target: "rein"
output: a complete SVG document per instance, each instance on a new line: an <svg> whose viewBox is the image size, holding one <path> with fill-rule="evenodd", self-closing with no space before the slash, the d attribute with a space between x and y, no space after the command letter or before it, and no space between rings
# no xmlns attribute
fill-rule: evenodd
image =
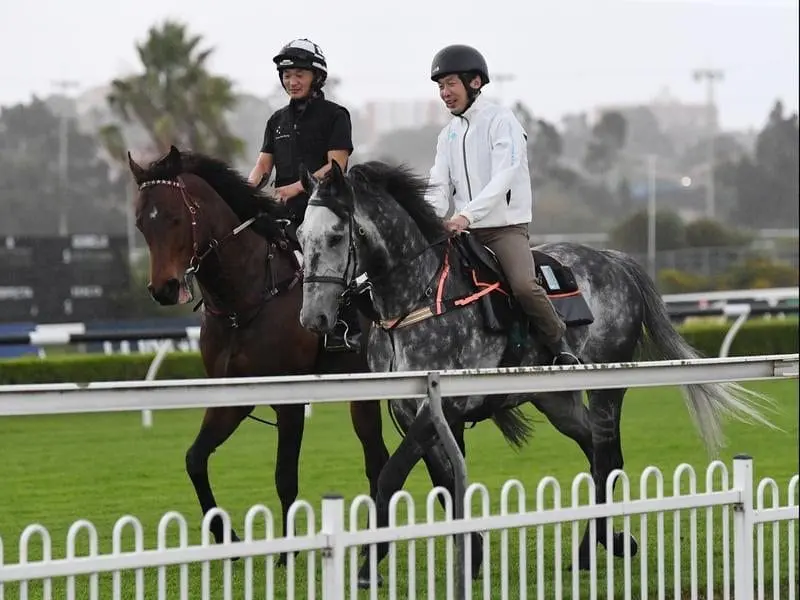
<svg viewBox="0 0 800 600"><path fill-rule="evenodd" d="M198 215L200 206L188 191L184 182L180 176L175 179L158 179L145 182L139 186L139 191L160 185L170 187L177 190L185 207L189 213L191 221L192 250L193 254L183 276L185 280L197 273L206 257L213 251L218 252L222 246L248 228L264 214L260 214L244 221L219 239L212 237L201 252L198 240ZM292 254L295 265L293 277L275 284L276 277L273 259L277 249L275 244L269 244L267 255L267 262L271 270L269 287L261 298L249 308L247 312L254 311L244 321L237 312L225 312L212 307L202 298L195 307L195 311L201 304L205 304L206 311L211 315L218 318L227 318L230 328L235 329L248 325L255 318L266 303L273 298L294 288L302 278L302 271L296 257ZM286 243L282 241L278 244L284 249Z"/></svg>
<svg viewBox="0 0 800 600"><path fill-rule="evenodd" d="M361 304L362 311L377 325L388 332L413 325L432 317L441 315L452 310L462 308L477 301L482 297L495 291L502 291L499 281L489 284L478 281L474 269L471 274L477 292L451 298L443 298L445 286L450 272L451 233L446 235L425 246L415 254L401 259L389 269L377 275L370 276L366 271L358 276L358 243L354 231L358 232L358 238L363 238L365 234L363 227L356 227L354 212L348 212L348 228L349 236L347 261L342 276L309 275L304 278L304 284L325 283L339 286L343 288L339 301L346 304L367 294L370 298ZM413 308L401 316L393 318L381 318L374 306L373 290L375 282L386 278L400 267L409 265L432 249L446 243L442 261L436 272L415 304L418 304L433 295L433 284L437 279L435 301L419 308ZM307 204L311 206L328 207L324 202L313 196Z"/></svg>
<svg viewBox="0 0 800 600"><path fill-rule="evenodd" d="M254 223L258 217L252 217L242 223L224 236L219 240L212 238L203 252L199 252L197 229L197 214L199 210L199 205L189 193L183 180L179 176L176 180L166 179L160 179L148 181L141 184L138 189L141 191L151 187L162 185L178 189L182 200L190 215L191 221L193 255L185 274L193 274L197 272L202 262L210 252L216 250L231 238L236 236Z"/></svg>
<svg viewBox="0 0 800 600"><path fill-rule="evenodd" d="M218 240L212 237L201 253L198 241L198 219L199 205L188 191L185 184L178 176L175 180L167 179L158 179L145 182L138 186L139 191L160 185L177 189L190 216L193 255L184 274L184 279L197 273L201 266L204 259L213 251L217 251L228 241L234 238L249 227L259 218L264 215L252 217L243 222ZM207 312L213 316L220 318L227 317L232 331L247 325L258 315L265 304L274 297L295 287L302 277L299 263L292 253L295 264L295 273L291 279L274 284L276 278L273 261L275 248L275 244L269 244L267 260L271 270L271 280L273 284L255 306L256 311L242 324L237 313L226 313L213 308L202 299L195 307L195 311L203 303ZM248 418L270 426L277 427L277 423L249 414ZM278 245L284 246L286 242L282 242Z"/></svg>

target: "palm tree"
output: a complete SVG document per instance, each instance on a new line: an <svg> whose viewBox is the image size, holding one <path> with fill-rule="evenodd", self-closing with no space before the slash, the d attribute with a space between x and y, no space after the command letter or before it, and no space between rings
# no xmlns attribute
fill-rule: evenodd
<svg viewBox="0 0 800 600"><path fill-rule="evenodd" d="M213 155L229 162L243 154L244 142L230 132L226 115L237 105L232 80L209 73L207 63L214 49L201 49L202 36L189 34L185 25L168 20L161 25L151 27L145 42L136 46L137 53L144 70L140 74L112 81L107 100L113 114L125 124L139 126L145 130L153 151L166 152L171 145ZM101 129L100 134L110 155L118 160L125 160L125 138L118 124L111 124Z"/></svg>

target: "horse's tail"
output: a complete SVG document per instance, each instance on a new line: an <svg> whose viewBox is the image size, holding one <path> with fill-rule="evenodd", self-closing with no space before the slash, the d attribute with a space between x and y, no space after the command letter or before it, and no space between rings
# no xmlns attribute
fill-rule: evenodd
<svg viewBox="0 0 800 600"><path fill-rule="evenodd" d="M778 430L759 410L764 405L773 404L770 398L732 382L720 383L696 384L682 386L687 407L710 453L715 455L724 442L720 417L727 415L751 424L759 423ZM654 283L641 266L630 257L614 253L622 263L641 293L644 303L643 323L648 337L642 340L642 347L653 360L683 360L700 358L699 354L673 327L665 304Z"/></svg>
<svg viewBox="0 0 800 600"><path fill-rule="evenodd" d="M531 420L522 410L520 407L514 407L500 409L494 412L491 418L509 444L518 449L525 445L529 440L533 432L533 428Z"/></svg>

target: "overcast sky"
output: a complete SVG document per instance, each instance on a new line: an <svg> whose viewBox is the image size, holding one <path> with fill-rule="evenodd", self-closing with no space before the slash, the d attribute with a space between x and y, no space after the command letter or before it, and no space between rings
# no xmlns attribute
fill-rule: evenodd
<svg viewBox="0 0 800 600"><path fill-rule="evenodd" d="M435 87L428 79L431 57L441 46L456 42L472 44L484 52L493 73L513 73L517 80L503 85L503 96L509 100L522 99L539 116L555 120L565 112L590 109L603 103L647 101L665 88L684 101L702 101L706 90L691 78L692 68L710 66L724 70L725 79L717 86L721 120L725 128L760 127L774 99L778 97L792 110L798 110L798 0L460 0L336 0L38 0L34 2L0 0L0 106L29 100L32 94L47 95L56 79L77 80L83 88L100 85L137 67L134 44L144 38L149 26L165 18L181 19L216 48L212 68L233 78L240 89L265 96L277 82L271 58L283 43L295 37L309 37L319 44L327 56L331 72L342 78L341 99L356 106L368 99L437 97Z"/></svg>

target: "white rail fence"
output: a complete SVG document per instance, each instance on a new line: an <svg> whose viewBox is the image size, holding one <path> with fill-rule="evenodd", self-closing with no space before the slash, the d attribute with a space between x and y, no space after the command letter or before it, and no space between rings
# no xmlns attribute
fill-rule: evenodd
<svg viewBox="0 0 800 600"><path fill-rule="evenodd" d="M376 543L390 543L388 558L379 569L387 575L388 598L455 598L454 536L482 533L483 560L474 580L468 555L464 580L465 597L496 598L648 598L797 599L798 474L785 485L766 477L755 485L752 458L737 455L730 471L724 462L713 461L705 471L704 487L691 464L676 467L668 493L669 480L657 467L647 467L640 476L638 498L634 499L631 482L624 472L615 470L607 485L609 492L616 479L618 492L604 504L593 504L594 483L586 472L576 476L567 492L554 477L543 478L532 495L515 479L503 484L498 501L483 484L473 483L466 491L463 520L453 520L453 501L445 489L435 487L426 497L423 511L406 491L397 492L390 503L390 526L375 528L375 505L368 496L356 496L347 512L340 496L323 497L319 513L306 501L297 501L290 510L289 536L276 538L273 513L263 505L254 505L244 517L244 541L211 545L209 527L212 518L219 516L229 525L232 517L221 508L209 513L202 522L199 543L191 543L187 518L176 512L167 513L158 521L155 547L145 547L145 526L133 515L119 518L109 535L85 520L75 521L66 535L66 557L55 557L53 538L42 525L29 525L19 537L19 559L15 564L0 563L0 598L4 591L12 598L151 598L317 598L332 600L358 597L359 550L367 544L373 554ZM635 534L641 542L638 556L632 556L627 543L621 560L591 544L588 572L578 570L578 544L583 533L583 521L590 520L592 540L597 538L597 517L607 517L606 533L610 537L621 521L624 536ZM275 564L279 553L290 552L285 570ZM378 598L378 578L373 574L369 598Z"/></svg>
<svg viewBox="0 0 800 600"><path fill-rule="evenodd" d="M245 518L246 541L210 546L208 526L216 514L231 522L224 510L205 515L200 544L190 544L188 523L183 516L168 512L158 525L156 548L144 548L144 525L129 515L114 526L111 551L100 554L100 532L85 519L74 523L67 536L66 557L55 558L52 536L40 524L27 528L20 537L17 563L7 564L8 541L0 542L0 581L12 597L29 598L29 581L41 581L42 596L47 598L66 576L66 598L75 598L76 577L88 575L88 587L82 582L81 597L97 598L102 584L115 598L176 597L166 586L177 587L181 598L211 597L212 586L226 598L241 597L272 597L283 582L287 599L296 597L296 588L306 588L298 597L343 599L346 580L355 598L355 553L364 545L426 539L426 574L418 591L415 547L401 556L395 547L389 561L389 598L395 598L402 582L402 596L451 597L463 584L453 579L465 566L463 586L468 598L477 586L485 597L561 597L569 587L574 598L598 597L599 577L605 577L608 598L620 589L625 597L665 597L668 579L666 547L669 519L673 530L672 587L678 591L689 590L696 599L701 585L719 590L715 597L746 599L771 587L774 597L796 598L796 563L797 475L788 482L786 502L780 502L777 482L767 479L758 483L754 506L752 460L740 456L734 463L731 478L724 463L712 463L706 474L706 492L697 493L697 476L690 465L681 465L673 476L673 495L667 495L663 474L653 466L643 472L639 499L632 500L629 479L623 472L614 472L621 498L593 506L593 483L586 473L572 483L570 505L561 504L562 491L556 479L546 477L537 488L535 507L531 510L520 482L508 482L501 492L501 514L490 515L491 497L480 483L469 486L463 502L465 519L452 519L461 509L440 489L428 495L426 521L417 521L413 499L403 491L394 497L389 528L375 528L375 507L367 497L358 497L351 506L347 528L342 497L324 498L319 519L309 502L295 503L290 521L305 517L306 533L275 539L272 514L264 506L254 506ZM157 381L0 386L0 416L146 410L250 404L286 404L402 398L429 398L432 407L444 397L486 394L798 378L798 354L784 355L554 367L406 373ZM572 569L567 586L562 569L569 560L574 565L579 521L604 517L621 518L626 536L635 515L640 515L641 556L633 562L627 543L621 574L614 557L593 555L590 579ZM466 543L466 565L454 560L454 536L499 530L500 557L493 553L492 535L485 535L481 581L472 582L469 563L470 545ZM570 522L574 540L569 555L562 555L561 528ZM535 570L529 574L527 528L535 528ZM434 553L439 538L446 538L444 575L438 570ZM649 545L648 514L656 517L655 563ZM275 553L290 552L287 571L273 567ZM178 547L167 546L168 530L174 522L178 527ZM508 530L522 531L517 551L508 547ZM445 519L434 519L436 497L444 497ZM772 546L763 549L763 527L772 524ZM78 535L88 536L88 556L79 556ZM371 526L359 530L360 508L365 506ZM689 542L687 547L681 514L689 511ZM190 575L189 564L201 563L200 583ZM396 561L406 555L405 581L401 581ZM698 518L706 527L705 545L697 537ZM41 537L40 559L35 559L32 538ZM255 537L256 520L264 520L264 538ZM133 530L133 543L121 541L125 527ZM234 570L230 558L245 557L243 568ZM145 569L157 568L157 583L145 577ZM554 526L551 544L545 545L544 530ZM472 511L474 496L480 496L480 516ZM297 562L305 563L305 578L297 578ZM399 505L404 505L407 525L400 525ZM518 576L510 580L511 560L517 562ZM579 504L580 489L585 483L587 504ZM517 496L517 512L509 509L510 494ZM437 375L436 395L430 391L431 375ZM551 509L543 500L552 488ZM699 565L704 564L706 578L699 579ZM688 476L688 494L679 491ZM553 565L552 574L544 570L545 562ZM722 512L719 519L712 518L714 509ZM124 584L122 572L132 571ZM369 598L378 598L375 585Z"/></svg>

